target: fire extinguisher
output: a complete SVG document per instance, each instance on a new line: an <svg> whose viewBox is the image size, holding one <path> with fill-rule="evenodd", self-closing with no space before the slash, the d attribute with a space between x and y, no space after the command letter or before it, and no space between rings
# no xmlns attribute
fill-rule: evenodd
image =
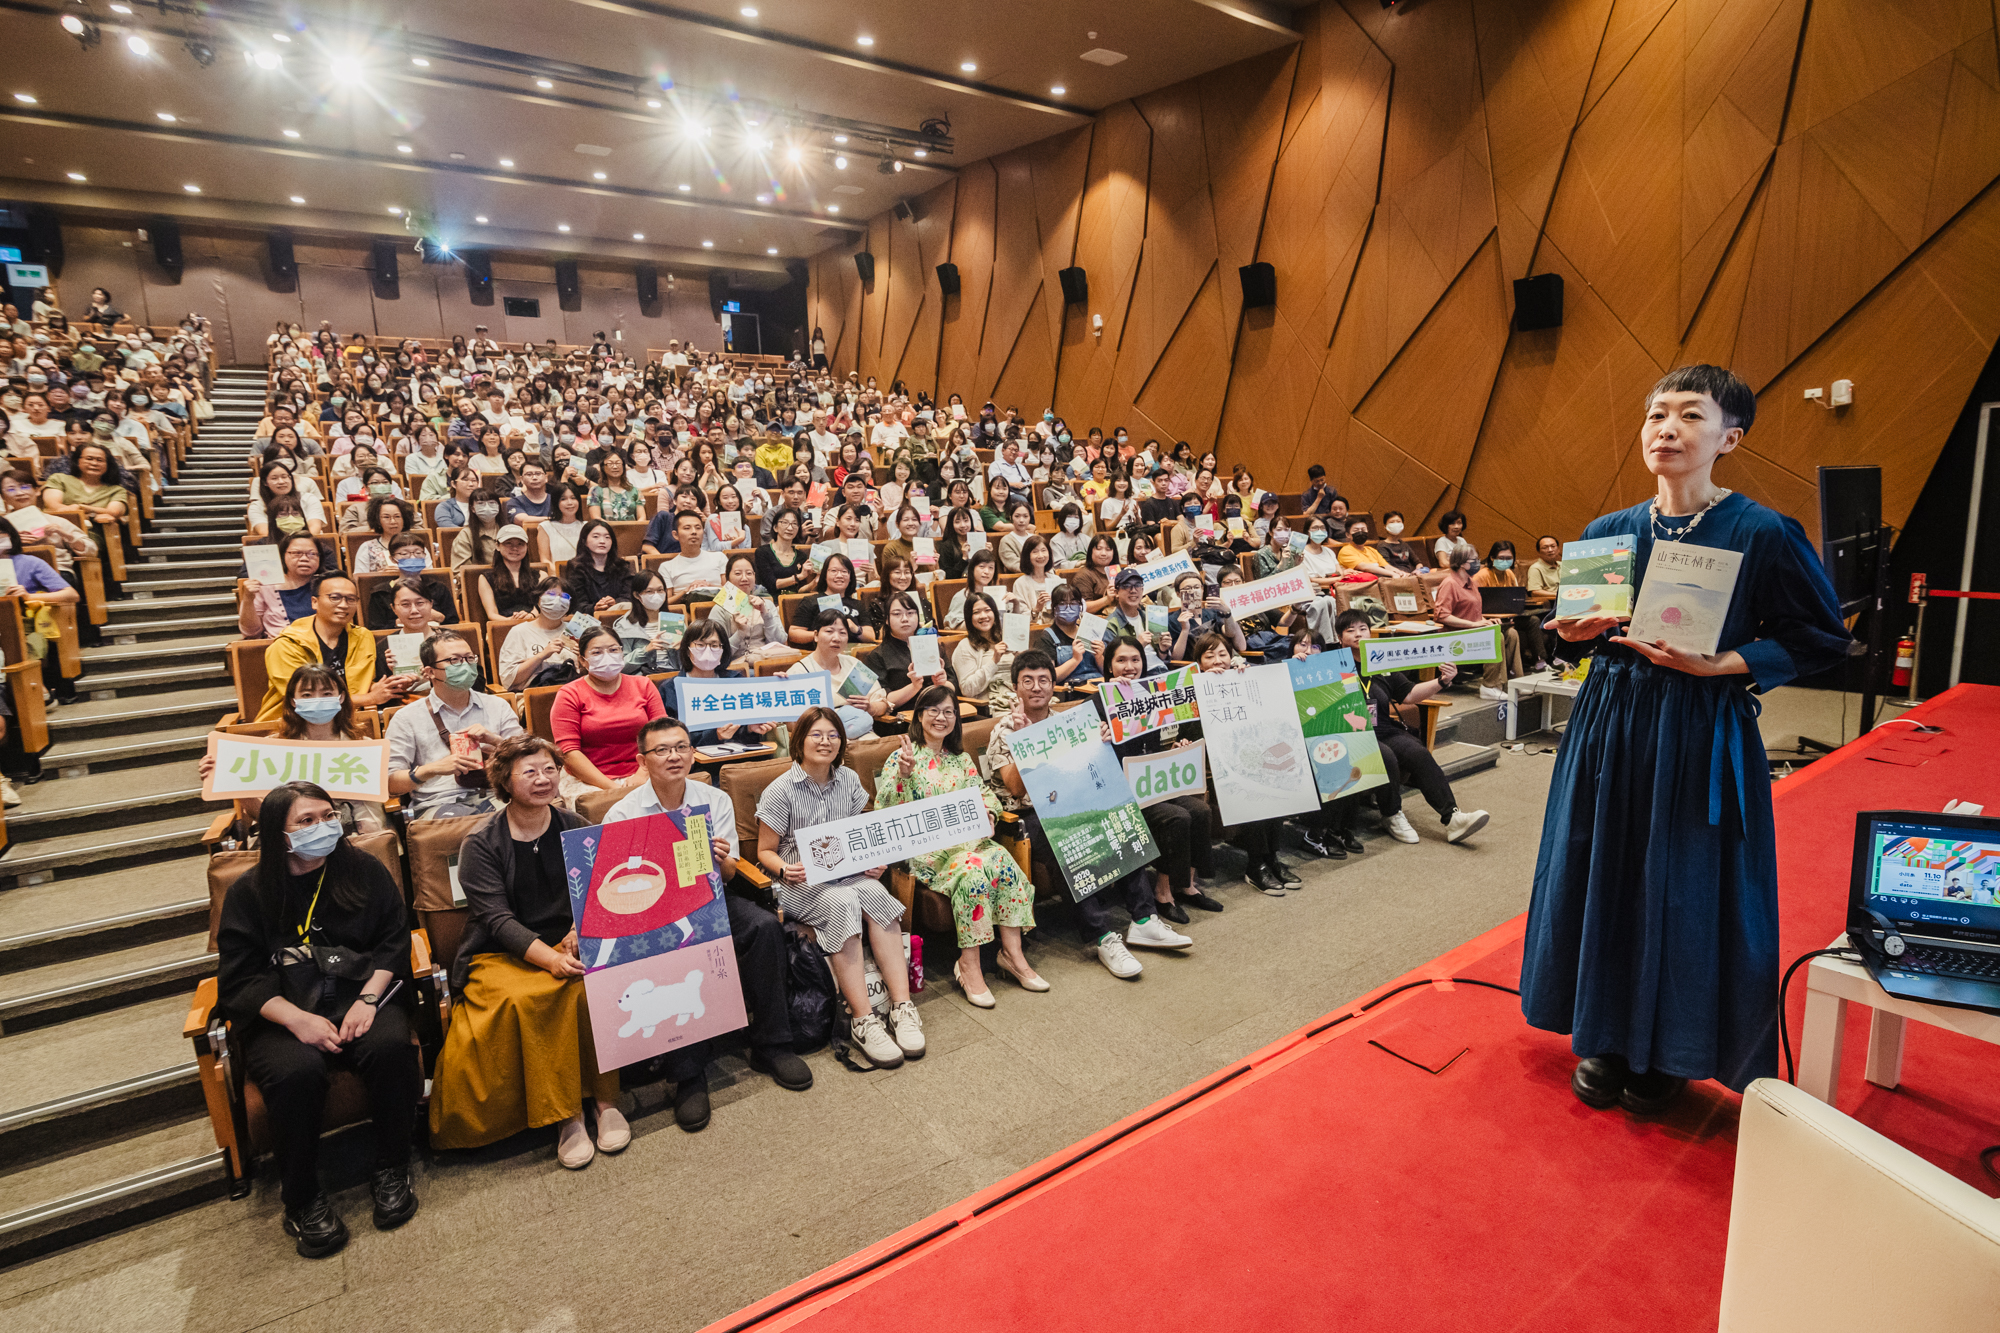
<svg viewBox="0 0 2000 1333"><path fill-rule="evenodd" d="M1915 639L1908 634L1898 640L1895 651L1895 663L1892 675L1892 684L1897 687L1907 687L1910 681L1915 649Z"/></svg>

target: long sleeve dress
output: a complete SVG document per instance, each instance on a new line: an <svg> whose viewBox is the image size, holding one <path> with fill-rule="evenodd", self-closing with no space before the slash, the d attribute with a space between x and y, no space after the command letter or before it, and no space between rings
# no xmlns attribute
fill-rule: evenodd
<svg viewBox="0 0 2000 1333"><path fill-rule="evenodd" d="M1778 935L1775 848L1770 779L1753 696L1840 662L1850 641L1817 554L1797 522L1733 493L1706 512L1692 532L1688 518L1658 520L1663 533L1682 534L1689 544L1744 553L1718 650L1739 652L1750 673L1703 678L1656 665L1624 646L1602 642L1577 701L1553 771L1526 932L1521 991L1524 1015L1532 1026L1570 1035L1578 1056L1622 1055L1634 1070L1718 1080L1736 1091L1777 1069ZM1656 535L1648 503L1592 521L1582 539L1635 535L1635 586L1642 585Z"/></svg>
<svg viewBox="0 0 2000 1333"><path fill-rule="evenodd" d="M958 945L962 948L989 943L994 937L994 925L1033 929L1033 886L1012 855L991 838L984 838L908 860L913 878L947 897L952 904ZM998 816L1001 803L979 775L971 754L949 755L921 745L916 751L915 767L907 778L901 775L896 751L884 763L875 784L877 809L963 790L977 791L990 816Z"/></svg>

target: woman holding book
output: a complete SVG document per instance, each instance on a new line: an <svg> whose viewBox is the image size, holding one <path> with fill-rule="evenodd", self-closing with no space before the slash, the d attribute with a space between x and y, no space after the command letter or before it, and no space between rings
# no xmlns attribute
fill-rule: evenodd
<svg viewBox="0 0 2000 1333"><path fill-rule="evenodd" d="M849 740L869 735L877 719L889 713L891 705L873 670L848 653L850 619L836 608L820 610L814 622L814 650L786 670L786 676L800 676L818 672L828 672L837 704L834 709Z"/></svg>
<svg viewBox="0 0 2000 1333"><path fill-rule="evenodd" d="M889 594L885 631L880 645L864 659L879 681L890 710L904 709L926 685L950 685L950 679L937 653L939 640L934 632L924 635L937 665L933 671L922 671L916 661L916 640L922 625L918 596L908 592ZM907 726L899 719L879 715L875 725L876 734L899 735Z"/></svg>
<svg viewBox="0 0 2000 1333"><path fill-rule="evenodd" d="M1614 616L1555 621L1563 640L1598 645L1554 767L1526 933L1521 989L1524 1014L1531 1025L1569 1035L1580 1058L1571 1086L1586 1105L1652 1114L1664 1109L1690 1080L1714 1078L1734 1090L1777 1071L1779 962L1774 829L1768 769L1752 696L1839 663L1850 641L1817 553L1798 523L1713 482L1716 459L1736 449L1755 419L1756 397L1744 383L1722 368L1698 364L1673 370L1652 389L1640 438L1644 461L1658 481L1653 499L1592 521L1581 538L1632 537L1638 610L1654 553L1663 549L1739 557L1726 617L1712 645L1632 638Z"/></svg>
<svg viewBox="0 0 2000 1333"><path fill-rule="evenodd" d="M754 557L750 553L739 551L729 557L723 586L719 591L710 618L722 624L728 636L733 658L748 662L779 655L790 656L792 651L774 601L758 594Z"/></svg>
<svg viewBox="0 0 2000 1333"><path fill-rule="evenodd" d="M1016 696L1011 684L1012 669L1015 653L1003 640L1003 620L994 600L982 594L971 602L966 614L966 636L955 648L952 657L952 668L957 677L961 694L966 698L984 704L997 716L1012 708Z"/></svg>

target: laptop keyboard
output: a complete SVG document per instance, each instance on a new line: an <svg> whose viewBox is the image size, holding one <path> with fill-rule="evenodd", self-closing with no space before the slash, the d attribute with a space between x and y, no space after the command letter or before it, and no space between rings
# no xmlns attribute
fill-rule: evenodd
<svg viewBox="0 0 2000 1333"><path fill-rule="evenodd" d="M1940 948L1911 944L1901 958L1890 960L1890 966L1897 969L1924 974L1954 976L2000 981L2000 955Z"/></svg>

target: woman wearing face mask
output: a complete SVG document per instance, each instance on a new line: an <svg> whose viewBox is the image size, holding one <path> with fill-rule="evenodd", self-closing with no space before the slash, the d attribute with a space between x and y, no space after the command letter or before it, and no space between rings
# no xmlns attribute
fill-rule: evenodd
<svg viewBox="0 0 2000 1333"><path fill-rule="evenodd" d="M563 794L572 799L594 790L610 790L632 786L640 772L636 743L639 727L648 719L665 715L659 690L642 675L624 675L625 652L617 635L599 625L583 631L577 642L577 652L587 674L561 688L552 706L550 727L564 763Z"/></svg>
<svg viewBox="0 0 2000 1333"><path fill-rule="evenodd" d="M414 508L406 501L384 495L371 498L363 511L366 529L379 535L357 548L354 558L354 571L357 575L377 573L397 567L390 551L390 540L402 533L416 530L418 522ZM429 567L426 563L417 569Z"/></svg>
<svg viewBox="0 0 2000 1333"><path fill-rule="evenodd" d="M1526 587L1526 580L1518 565L1516 548L1512 542L1502 539L1491 544L1485 563L1473 579L1474 587ZM1531 613L1506 618L1510 633L1519 634L1521 662L1534 662L1534 670L1546 670L1546 644L1541 624L1542 616Z"/></svg>
<svg viewBox="0 0 2000 1333"><path fill-rule="evenodd" d="M670 633L660 616L667 599L667 588L657 571L645 570L634 574L631 581L632 609L616 620L613 629L625 651L625 670L643 675L682 669L676 637ZM670 684L662 681L663 698Z"/></svg>
<svg viewBox="0 0 2000 1333"><path fill-rule="evenodd" d="M746 673L736 667L722 625L714 620L700 620L690 624L680 640L679 655L685 666L685 674L697 679L739 679ZM776 728L776 724L701 726L702 720L680 719L690 724L690 743L696 746L712 746L727 742L746 744L763 744ZM659 685L669 716L676 716L677 695L670 681Z"/></svg>
<svg viewBox="0 0 2000 1333"><path fill-rule="evenodd" d="M362 622L371 630L388 630L399 633L428 633L433 627L454 622L457 614L450 584L445 579L422 577L429 560L427 545L420 530L400 534L388 543L398 577L385 587L376 587L369 595ZM386 658L378 656L378 678L385 678L392 673ZM416 671L418 667L406 664L405 670Z"/></svg>
<svg viewBox="0 0 2000 1333"><path fill-rule="evenodd" d="M291 467L281 461L265 464L259 473L258 494L246 511L248 530L254 538L261 539L269 535L271 529L269 516L272 503L281 498L297 499L304 521L304 530L317 536L326 534L325 512L317 497L305 493Z"/></svg>
<svg viewBox="0 0 2000 1333"><path fill-rule="evenodd" d="M1062 506L1058 513L1058 532L1050 541L1054 562L1059 568L1082 564L1091 539L1086 530L1083 509L1073 503Z"/></svg>
<svg viewBox="0 0 2000 1333"><path fill-rule="evenodd" d="M311 662L298 668L288 682L276 732L278 739L314 741L361 740L370 738L357 717L342 672L321 664ZM343 832L359 836L381 831L387 824L383 805L377 802L342 800L333 802ZM235 806L243 821L254 824L259 819L262 797L236 797ZM198 763L198 775L205 783L213 771L214 759L205 755Z"/></svg>
<svg viewBox="0 0 2000 1333"><path fill-rule="evenodd" d="M571 608L570 597L553 577L544 578L534 586L535 610L533 618L518 623L508 633L501 647L497 685L501 689L516 693L532 684L560 684L574 679L577 668L576 641L565 631ZM542 680L535 679L546 672Z"/></svg>
<svg viewBox="0 0 2000 1333"><path fill-rule="evenodd" d="M758 594L754 557L744 552L738 552L728 558L724 582L734 587L748 599L748 604L732 617L725 616L718 606L710 617L722 626L728 636L732 658L748 662L775 656L789 656L793 652L774 601Z"/></svg>
<svg viewBox="0 0 2000 1333"><path fill-rule="evenodd" d="M1448 629L1480 628L1497 623L1485 616L1471 567L1477 562L1469 547L1450 549L1448 577L1434 589L1433 619ZM1506 700L1505 683L1510 677L1522 674L1520 635L1511 624L1504 629L1502 660L1486 666L1480 690L1481 699L1500 701Z"/></svg>
<svg viewBox="0 0 2000 1333"><path fill-rule="evenodd" d="M1059 585L1051 594L1053 621L1049 626L1037 632L1031 641L1031 647L1048 655L1055 664L1055 681L1058 686L1076 687L1101 679L1095 644L1079 639L1079 627L1085 605L1077 588Z"/></svg>
<svg viewBox="0 0 2000 1333"><path fill-rule="evenodd" d="M1386 510L1381 517L1384 535L1373 544L1381 559L1400 574L1410 574L1425 571L1428 567L1424 560L1424 553L1419 546L1404 540L1406 521L1400 510Z"/></svg>
<svg viewBox="0 0 2000 1333"><path fill-rule="evenodd" d="M498 533L501 526L501 496L492 489L483 488L472 493L468 521L454 539L449 558L454 569L470 564L492 564L496 557Z"/></svg>
<svg viewBox="0 0 2000 1333"><path fill-rule="evenodd" d="M431 1145L438 1148L473 1148L541 1125L559 1124L555 1156L565 1169L583 1169L599 1151L620 1152L632 1141L629 1125L618 1108L619 1076L599 1070L561 849L562 834L586 822L558 804L562 760L553 745L539 737L523 734L499 742L486 766L489 782L507 806L467 836L459 852L459 880L471 909L471 920L450 980L458 1001L437 1067L430 1108ZM596 1110L595 1145L586 1118L587 1102Z"/></svg>
<svg viewBox="0 0 2000 1333"><path fill-rule="evenodd" d="M823 671L829 673L838 704L835 710L850 740L870 734L876 720L891 711L887 693L878 679L853 695L842 695L842 689L861 662L846 651L850 645L849 620L836 609L818 611L814 624L813 650L786 670L785 676L800 676ZM859 679L866 680L875 673L864 667L868 674Z"/></svg>
<svg viewBox="0 0 2000 1333"><path fill-rule="evenodd" d="M630 464L627 471L627 479L644 495L653 495L666 486L666 473L654 465L653 449L642 440L634 444L630 452Z"/></svg>
<svg viewBox="0 0 2000 1333"><path fill-rule="evenodd" d="M360 1075L375 1120L374 1225L384 1231L406 1223L419 1207L408 1177L415 1113L422 1090L422 1070L412 1058L409 983L410 938L403 897L381 862L345 842L331 797L316 784L295 781L271 791L261 804L258 863L231 884L223 903L218 933L218 1009L233 1021L233 1046L263 1095L278 1163L285 1229L302 1257L322 1258L344 1247L349 1234L318 1182L318 1154L330 1072L343 1067Z"/></svg>

